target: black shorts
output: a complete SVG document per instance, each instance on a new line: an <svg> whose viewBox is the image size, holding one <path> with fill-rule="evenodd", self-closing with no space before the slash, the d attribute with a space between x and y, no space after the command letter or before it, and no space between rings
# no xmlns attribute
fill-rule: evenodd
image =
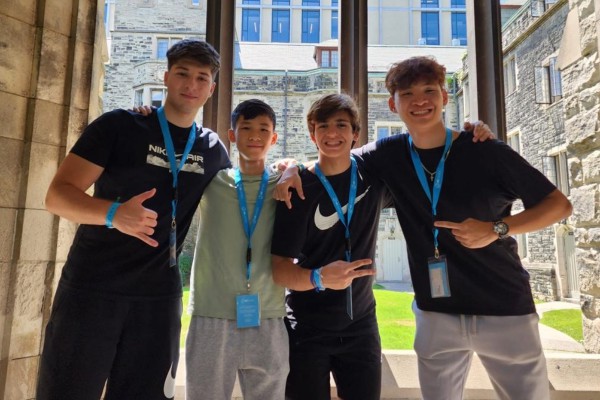
<svg viewBox="0 0 600 400"><path fill-rule="evenodd" d="M178 364L182 305L181 298L143 300L113 299L92 295L84 291L69 289L59 286L54 301L51 316L46 329L44 346L41 358L37 394L37 400L97 400L101 398L103 390L106 384L105 400L162 400L174 398L174 378Z"/></svg>
<svg viewBox="0 0 600 400"><path fill-rule="evenodd" d="M294 333L290 329L290 371L286 385L286 400L329 400L331 391L330 384L330 371L336 383L338 397L348 400L379 400L381 389L381 375L382 359L380 338L378 333L346 337L323 337L299 340L294 339Z"/></svg>

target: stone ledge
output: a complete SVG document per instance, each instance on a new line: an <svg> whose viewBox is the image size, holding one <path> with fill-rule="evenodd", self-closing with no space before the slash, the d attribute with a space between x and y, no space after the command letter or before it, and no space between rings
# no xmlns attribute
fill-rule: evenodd
<svg viewBox="0 0 600 400"><path fill-rule="evenodd" d="M552 400L587 400L600 398L600 354L587 354L551 351L546 351L546 355ZM384 355L382 377L382 392L381 399L390 400L411 400L420 398L420 393L418 379L416 354L411 350L385 350ZM487 374L477 356L475 355L467 381L464 399L473 400L487 400L496 398ZM176 393L175 400L184 400L185 364L182 357L178 368ZM236 381L232 400L242 400L240 388ZM337 399L333 379L332 381L332 399Z"/></svg>

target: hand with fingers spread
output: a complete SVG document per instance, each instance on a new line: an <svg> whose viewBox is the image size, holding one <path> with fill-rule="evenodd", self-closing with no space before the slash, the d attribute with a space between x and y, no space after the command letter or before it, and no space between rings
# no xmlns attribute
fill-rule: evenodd
<svg viewBox="0 0 600 400"><path fill-rule="evenodd" d="M450 230L455 239L465 247L473 249L478 248L482 248L488 245L498 239L498 234L493 231L493 222L486 222L471 218L469 218L459 223L447 221L438 221L434 222L434 226L441 228L446 228Z"/></svg>
<svg viewBox="0 0 600 400"><path fill-rule="evenodd" d="M156 227L158 214L154 211L144 207L142 203L156 195L156 189L152 189L133 197L119 207L116 212L113 221L113 226L121 232L139 239L153 247L157 247L159 243L150 236L154 234L154 228Z"/></svg>
<svg viewBox="0 0 600 400"><path fill-rule="evenodd" d="M364 266L372 264L372 259L361 259L349 262L339 260L328 264L322 268L321 273L323 286L329 289L340 290L344 289L351 285L353 280L361 277L373 275L376 273L375 269L359 269Z"/></svg>
<svg viewBox="0 0 600 400"><path fill-rule="evenodd" d="M482 121L477 120L472 123L468 121L464 122L463 129L466 131L473 131L473 142L482 142L496 138L496 135L490 130L489 126Z"/></svg>
<svg viewBox="0 0 600 400"><path fill-rule="evenodd" d="M304 195L302 187L302 181L299 175L298 167L294 165L295 166L289 166L282 174L273 193L273 198L276 200L285 202L288 209L292 209L291 198L292 194L290 190L295 189L299 197L304 200Z"/></svg>

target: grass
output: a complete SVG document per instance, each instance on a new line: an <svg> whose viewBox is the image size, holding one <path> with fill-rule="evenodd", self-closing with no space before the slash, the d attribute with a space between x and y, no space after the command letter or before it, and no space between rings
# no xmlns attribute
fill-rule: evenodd
<svg viewBox="0 0 600 400"><path fill-rule="evenodd" d="M582 315L580 310L576 309L568 309L566 310L557 310L544 312L540 321L540 323L553 328L566 334L582 344L583 338Z"/></svg>
<svg viewBox="0 0 600 400"><path fill-rule="evenodd" d="M377 316L382 344L382 348L387 349L405 350L412 349L415 332L415 320L411 308L413 295L408 293L385 290L383 286L375 284L373 288L377 304ZM540 323L561 331L579 342L583 340L581 311L576 310L558 310L545 312ZM184 310L182 318L182 330L180 342L182 348L185 344L185 336L189 327L191 317L187 312L187 307L189 296L189 288L184 288L183 301Z"/></svg>

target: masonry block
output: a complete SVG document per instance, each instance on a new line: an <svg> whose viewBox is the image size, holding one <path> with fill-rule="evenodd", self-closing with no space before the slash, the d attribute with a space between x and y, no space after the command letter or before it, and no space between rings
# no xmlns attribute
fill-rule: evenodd
<svg viewBox="0 0 600 400"><path fill-rule="evenodd" d="M2 49L0 53L0 76L11 78L0 80L0 91L4 91L25 97L29 96L31 90L30 86L31 82L32 66L32 54L34 54L35 28L28 24L8 17L5 15L0 15L0 45ZM19 38L19 40L14 40L14 38Z"/></svg>
<svg viewBox="0 0 600 400"><path fill-rule="evenodd" d="M36 356L9 360L7 374L6 388L4 400L25 400L34 399L35 395L39 362L39 357Z"/></svg>
<svg viewBox="0 0 600 400"><path fill-rule="evenodd" d="M0 129L0 137L8 138L12 139L23 140L25 135L27 112L27 98L25 97L6 92L0 91L0 104L3 104L0 108L0 121L3 121L3 126L1 131Z"/></svg>
<svg viewBox="0 0 600 400"><path fill-rule="evenodd" d="M61 139L64 134L63 132L64 128L65 106L45 100L39 100L35 100L35 113L33 116L33 120L32 141L39 143L57 146L61 146Z"/></svg>
<svg viewBox="0 0 600 400"><path fill-rule="evenodd" d="M71 34L73 0L45 0L44 21L44 29L49 29L65 36L70 36ZM88 3L87 1L82 3Z"/></svg>
<svg viewBox="0 0 600 400"><path fill-rule="evenodd" d="M24 209L23 226L23 232L21 238L19 260L28 261L41 260L46 261L50 260L53 253L53 246L55 245L51 240L52 236L53 220L54 216L45 210Z"/></svg>
<svg viewBox="0 0 600 400"><path fill-rule="evenodd" d="M22 141L0 137L0 160L2 160L3 169L0 175L0 200L0 207L17 208L18 204L21 173L23 169L21 165L22 159L23 145Z"/></svg>
<svg viewBox="0 0 600 400"><path fill-rule="evenodd" d="M43 32L40 64L39 69L38 85L36 90L37 98L60 104L65 104L65 84L67 69L72 66L68 64L69 48L69 37L51 30L45 29Z"/></svg>
<svg viewBox="0 0 600 400"><path fill-rule="evenodd" d="M44 202L48 187L57 169L57 162L60 148L53 145L43 144L33 142L30 147L31 149L28 159L28 177L25 202L25 207L29 209L41 210L45 209Z"/></svg>

